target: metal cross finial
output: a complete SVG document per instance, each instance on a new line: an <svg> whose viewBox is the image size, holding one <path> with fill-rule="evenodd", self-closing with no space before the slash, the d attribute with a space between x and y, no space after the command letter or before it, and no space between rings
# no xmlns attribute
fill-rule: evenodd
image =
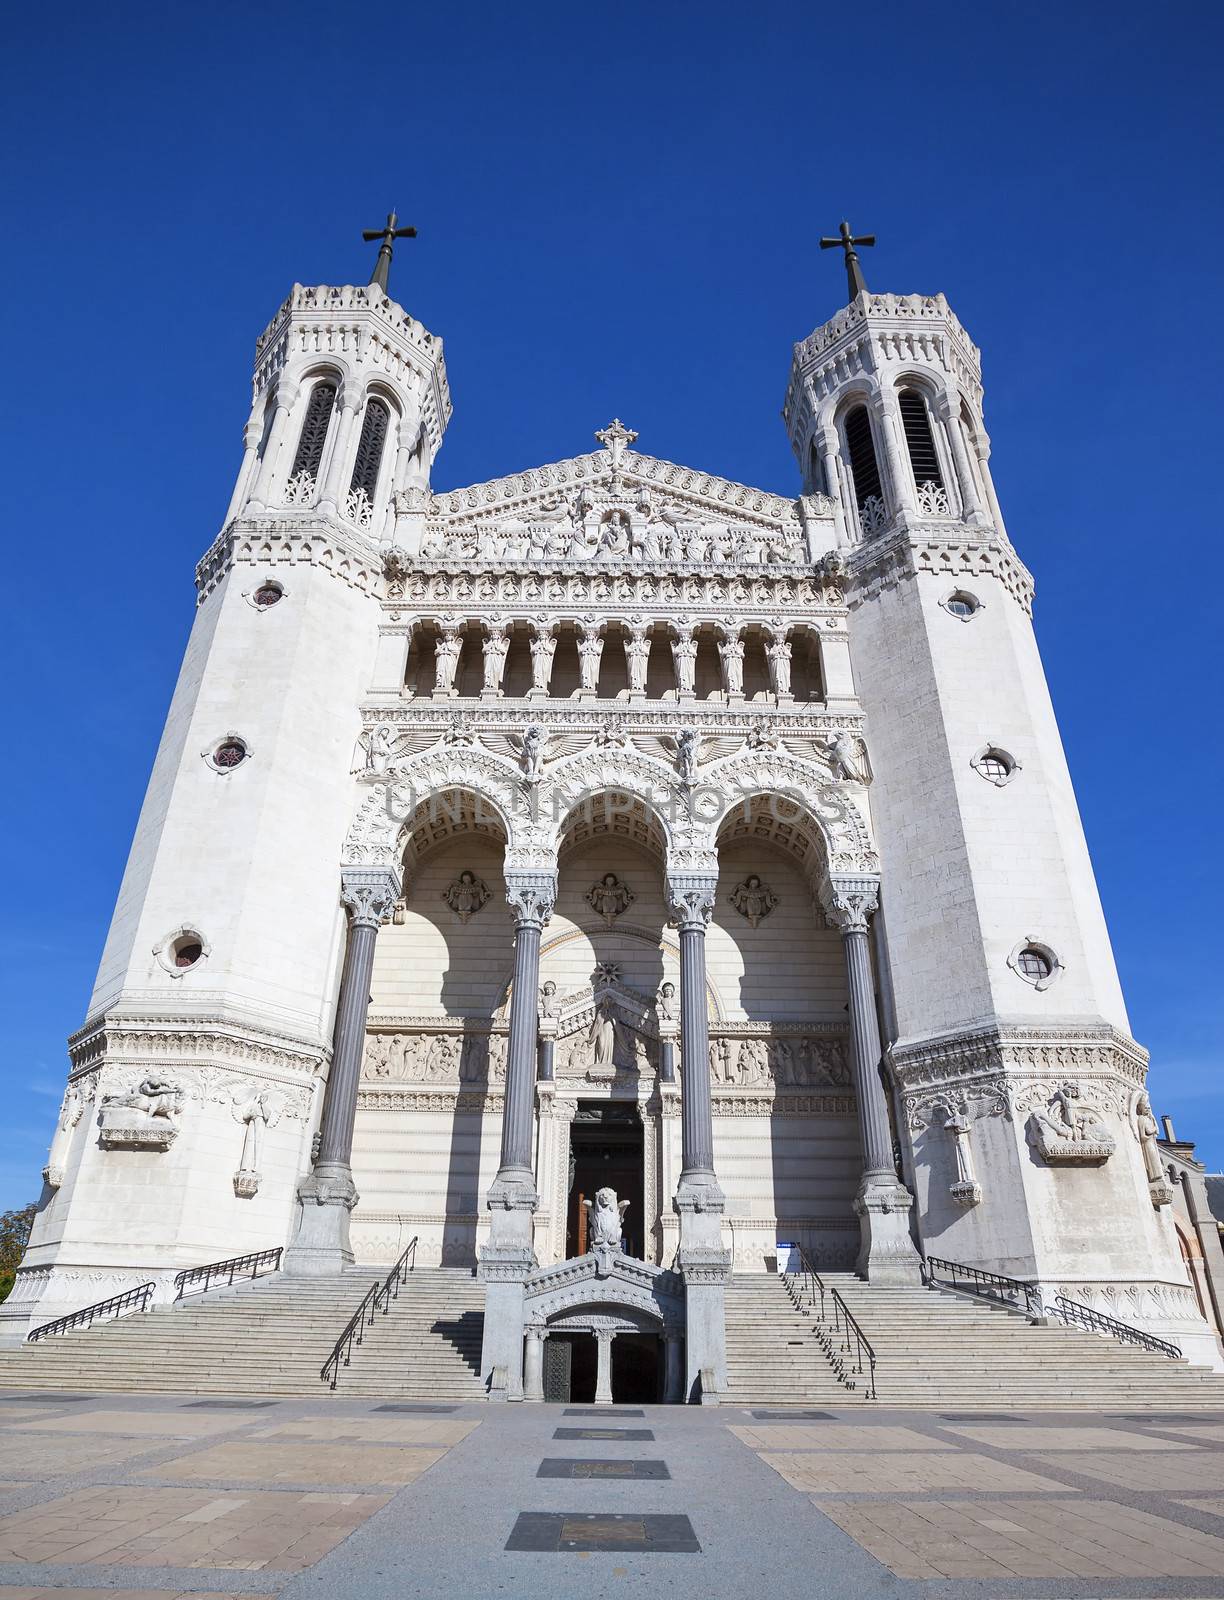
<svg viewBox="0 0 1224 1600"><path fill-rule="evenodd" d="M380 230L363 230L362 236L365 241L382 240L373 273L369 281L371 285L376 284L389 295L389 273L394 240L400 238L413 238L418 235L415 227L397 227L397 214L393 211L388 214L385 227Z"/></svg>
<svg viewBox="0 0 1224 1600"><path fill-rule="evenodd" d="M834 238L822 237L819 241L821 250L840 247L844 249L850 302L854 301L860 293L867 293L867 287L861 271L855 246L867 247L876 245L875 235L852 236L848 222L844 220L840 224L839 236Z"/></svg>

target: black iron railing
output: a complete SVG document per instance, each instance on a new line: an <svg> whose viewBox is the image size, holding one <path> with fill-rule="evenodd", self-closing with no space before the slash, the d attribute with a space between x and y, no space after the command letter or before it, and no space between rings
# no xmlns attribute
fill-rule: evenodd
<svg viewBox="0 0 1224 1600"><path fill-rule="evenodd" d="M253 1278L279 1270L283 1249L278 1247L187 1269L176 1274L174 1281L176 1288L175 1301L183 1299L189 1290L193 1293L203 1293L220 1286L231 1287L236 1279Z"/></svg>
<svg viewBox="0 0 1224 1600"><path fill-rule="evenodd" d="M385 1279L374 1282L349 1320L320 1371L320 1378L332 1391L336 1388L341 1367L349 1366L354 1347L362 1344L367 1330L378 1313L387 1314L392 1300L398 1299L400 1287L414 1267L418 1238L414 1237Z"/></svg>
<svg viewBox="0 0 1224 1600"><path fill-rule="evenodd" d="M876 1400L876 1353L850 1309L836 1288L826 1285L814 1268L803 1246L795 1245L801 1264L800 1271L783 1273L784 1279L798 1307L812 1311L816 1322L815 1332L838 1378L847 1388L855 1389L863 1385L865 1398Z"/></svg>
<svg viewBox="0 0 1224 1600"><path fill-rule="evenodd" d="M1056 1295L1053 1306L1046 1306L1047 1313L1058 1318L1068 1325L1114 1338L1163 1355L1170 1359L1181 1360L1183 1353L1180 1347L1061 1295Z"/></svg>
<svg viewBox="0 0 1224 1600"><path fill-rule="evenodd" d="M30 1331L27 1336L27 1342L37 1342L43 1339L90 1326L97 1320L112 1320L127 1314L145 1311L155 1291L155 1283L148 1282L44 1324Z"/></svg>
<svg viewBox="0 0 1224 1600"><path fill-rule="evenodd" d="M1040 1319L1044 1313L1040 1292L1036 1285L978 1268L928 1256L925 1260L925 1271L928 1287L934 1290L942 1285L970 1293L1022 1311L1033 1320Z"/></svg>

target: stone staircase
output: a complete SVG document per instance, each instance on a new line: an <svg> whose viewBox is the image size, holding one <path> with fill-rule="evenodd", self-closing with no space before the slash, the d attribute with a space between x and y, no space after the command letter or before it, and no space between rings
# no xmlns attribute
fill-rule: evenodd
<svg viewBox="0 0 1224 1600"><path fill-rule="evenodd" d="M943 1290L874 1288L850 1274L824 1274L826 1286L837 1288L875 1350L877 1403L888 1407L981 1410L1224 1410L1224 1376L1100 1336L1055 1324L1037 1327L1001 1307ZM751 1404L819 1406L857 1404L865 1398L866 1384L847 1389L838 1379L817 1335L815 1315L804 1315L782 1278L761 1274L733 1279L728 1291L727 1318L729 1400Z"/></svg>
<svg viewBox="0 0 1224 1600"><path fill-rule="evenodd" d="M328 1397L318 1371L379 1271L364 1267L330 1279L291 1279L273 1276L80 1331L0 1351L0 1390L82 1390L112 1392ZM386 1316L379 1315L339 1376L336 1397L373 1396L419 1400L482 1400L479 1365L483 1320L483 1290L470 1270L423 1267L410 1273Z"/></svg>

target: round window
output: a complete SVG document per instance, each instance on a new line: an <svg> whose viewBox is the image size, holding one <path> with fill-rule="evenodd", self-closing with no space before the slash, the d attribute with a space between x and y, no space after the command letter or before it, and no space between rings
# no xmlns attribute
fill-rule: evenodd
<svg viewBox="0 0 1224 1600"><path fill-rule="evenodd" d="M965 591L956 591L945 600L945 608L953 615L962 619L971 618L980 608L980 602L972 595Z"/></svg>
<svg viewBox="0 0 1224 1600"><path fill-rule="evenodd" d="M240 739L231 738L223 741L216 749L213 757L214 765L220 770L229 770L238 766L247 756L247 747Z"/></svg>
<svg viewBox="0 0 1224 1600"><path fill-rule="evenodd" d="M203 954L203 947L197 936L190 934L184 934L174 941L171 951L173 965L181 971L193 966L199 962Z"/></svg>
<svg viewBox="0 0 1224 1600"><path fill-rule="evenodd" d="M1053 971L1053 964L1048 956L1041 950L1033 946L1028 946L1021 950L1016 960L1017 971L1030 981L1036 983L1049 978Z"/></svg>
<svg viewBox="0 0 1224 1600"><path fill-rule="evenodd" d="M278 603L283 597L284 591L279 584L273 581L267 581L259 586L252 596L255 606L261 609L265 609Z"/></svg>

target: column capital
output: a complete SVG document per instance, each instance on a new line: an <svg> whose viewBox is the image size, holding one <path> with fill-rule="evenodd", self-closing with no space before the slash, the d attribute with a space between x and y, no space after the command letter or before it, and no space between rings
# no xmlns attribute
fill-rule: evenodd
<svg viewBox="0 0 1224 1600"><path fill-rule="evenodd" d="M542 929L551 917L557 893L557 879L555 873L544 872L526 873L511 872L506 874L506 895L517 929L534 927Z"/></svg>
<svg viewBox="0 0 1224 1600"><path fill-rule="evenodd" d="M348 913L352 927L367 927L376 929L389 920L395 903L400 897L401 887L398 875L387 867L372 868L343 868L341 874L341 901Z"/></svg>
<svg viewBox="0 0 1224 1600"><path fill-rule="evenodd" d="M667 876L666 895L670 916L677 927L682 931L696 929L704 931L712 916L717 886L717 874L680 873Z"/></svg>
<svg viewBox="0 0 1224 1600"><path fill-rule="evenodd" d="M870 917L877 911L879 903L879 880L873 877L846 877L839 876L826 879L820 890L820 900L828 918L843 934L866 933Z"/></svg>

